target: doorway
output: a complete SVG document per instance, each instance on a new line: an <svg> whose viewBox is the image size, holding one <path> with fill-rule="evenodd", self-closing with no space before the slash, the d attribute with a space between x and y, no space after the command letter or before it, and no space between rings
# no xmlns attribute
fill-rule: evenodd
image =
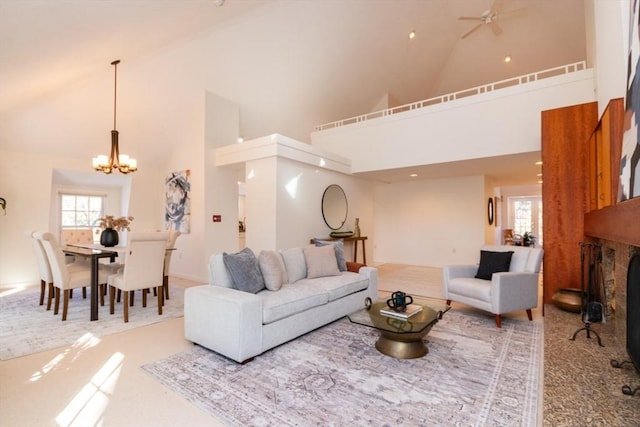
<svg viewBox="0 0 640 427"><path fill-rule="evenodd" d="M519 196L517 197L508 197L508 228L513 229L514 234L522 236L527 232L533 234L536 246L543 246L543 222L542 215L543 209L541 196Z"/></svg>

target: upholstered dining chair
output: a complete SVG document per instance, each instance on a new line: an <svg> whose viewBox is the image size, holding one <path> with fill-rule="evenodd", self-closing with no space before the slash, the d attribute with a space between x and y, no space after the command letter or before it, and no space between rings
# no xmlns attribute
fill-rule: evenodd
<svg viewBox="0 0 640 427"><path fill-rule="evenodd" d="M179 237L181 233L175 230L171 230L169 233L169 237L167 241L165 253L164 258L164 266L163 268L164 272L163 279L164 299L170 299L169 292L169 283L168 278L170 271L170 265L173 252L175 252L175 246L177 238Z"/></svg>
<svg viewBox="0 0 640 427"><path fill-rule="evenodd" d="M44 301L45 293L48 292L47 310L50 310L53 293L53 278L46 253L40 241L34 237L34 231L30 230L25 230L24 235L30 239L35 252L40 276L40 292L39 305L43 305Z"/></svg>
<svg viewBox="0 0 640 427"><path fill-rule="evenodd" d="M63 293L63 307L62 320L65 321L67 317L70 293L72 289L79 288L85 288L91 284L91 268L86 264L66 264L65 260L65 256L54 235L49 232L37 232L32 235L42 244L47 256L53 279L53 287L55 290L55 298L54 315L58 315L60 302L61 290Z"/></svg>
<svg viewBox="0 0 640 427"><path fill-rule="evenodd" d="M124 323L129 321L130 292L137 290L143 290L151 288L156 288L158 300L158 314L161 315L164 296L163 288L164 258L169 232L131 232L129 236L124 267L119 273L108 276L110 307L110 314L114 314L114 304L116 289L123 291L123 309ZM143 307L146 307L147 297L146 292L142 291Z"/></svg>

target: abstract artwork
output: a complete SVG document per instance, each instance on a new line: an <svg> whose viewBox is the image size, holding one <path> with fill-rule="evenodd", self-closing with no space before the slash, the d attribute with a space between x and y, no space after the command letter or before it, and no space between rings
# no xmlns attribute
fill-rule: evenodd
<svg viewBox="0 0 640 427"><path fill-rule="evenodd" d="M630 2L632 8L631 13L629 50L627 75L627 89L626 93L622 148L620 168L620 183L619 200L621 201L640 196L640 127L638 121L640 117L640 23L639 5L640 0L634 0Z"/></svg>
<svg viewBox="0 0 640 427"><path fill-rule="evenodd" d="M165 183L165 194L166 198L165 213L165 230L177 230L183 234L188 234L190 231L190 195L189 170L170 173L166 178Z"/></svg>

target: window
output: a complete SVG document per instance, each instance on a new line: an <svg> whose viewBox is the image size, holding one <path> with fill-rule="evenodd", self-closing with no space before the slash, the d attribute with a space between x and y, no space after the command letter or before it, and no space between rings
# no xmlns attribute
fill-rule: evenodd
<svg viewBox="0 0 640 427"><path fill-rule="evenodd" d="M104 196L99 196L79 194L61 194L60 212L61 224L61 229L92 228L93 232L97 227L98 219L103 216Z"/></svg>
<svg viewBox="0 0 640 427"><path fill-rule="evenodd" d="M542 246L543 240L542 213L542 201L540 196L534 196L530 197L508 197L509 207L509 226L513 229L514 234L522 236L527 232L532 233L536 239L536 245Z"/></svg>

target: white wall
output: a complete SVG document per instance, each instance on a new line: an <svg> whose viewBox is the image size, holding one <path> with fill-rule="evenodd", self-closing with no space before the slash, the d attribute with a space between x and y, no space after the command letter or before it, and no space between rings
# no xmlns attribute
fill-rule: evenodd
<svg viewBox="0 0 640 427"><path fill-rule="evenodd" d="M596 69L596 87L599 116L601 116L608 104L609 100L626 96L626 73L629 42L629 26L630 0L608 1L591 0L594 16L593 41L595 45L593 53L594 57L592 61Z"/></svg>
<svg viewBox="0 0 640 427"><path fill-rule="evenodd" d="M0 284L37 283L39 278L35 256L31 244L23 235L24 230L48 231L52 220L57 214L52 209L53 169L63 169L79 171L86 169L91 159L72 159L47 155L40 153L0 150L0 168L2 175L0 182L0 193L7 201L7 212L5 216L0 215ZM136 218L132 225L132 230L144 230L161 228L161 217L156 213L163 207L163 184L161 175L152 170L143 170L136 173L132 179L132 192L134 196L130 202L130 208Z"/></svg>
<svg viewBox="0 0 640 427"><path fill-rule="evenodd" d="M360 221L362 234L371 239L367 243L367 261L371 262L375 258L371 241L375 239L373 223L373 186L370 182L347 175L285 158L269 157L247 162L246 197L245 203L247 220L246 243L257 253L264 249L280 249L308 245L311 238L317 237L321 238L328 237L331 231L324 221L321 208L322 196L326 187L332 184L339 184L345 192L348 204L347 218L343 230L353 230L356 216ZM351 259L352 246L346 245L347 258ZM361 254L358 259L362 261Z"/></svg>
<svg viewBox="0 0 640 427"><path fill-rule="evenodd" d="M312 133L312 144L352 159L353 173L410 166L531 152L540 151L541 125L540 111L548 109L595 101L593 70L585 70L497 91L336 128Z"/></svg>
<svg viewBox="0 0 640 427"><path fill-rule="evenodd" d="M485 185L483 177L476 177L424 180L393 184L377 185L374 192L375 205L374 205L376 241L374 245L377 263L387 262L438 267L452 263L476 262L479 248L484 242L484 225L486 221Z"/></svg>

